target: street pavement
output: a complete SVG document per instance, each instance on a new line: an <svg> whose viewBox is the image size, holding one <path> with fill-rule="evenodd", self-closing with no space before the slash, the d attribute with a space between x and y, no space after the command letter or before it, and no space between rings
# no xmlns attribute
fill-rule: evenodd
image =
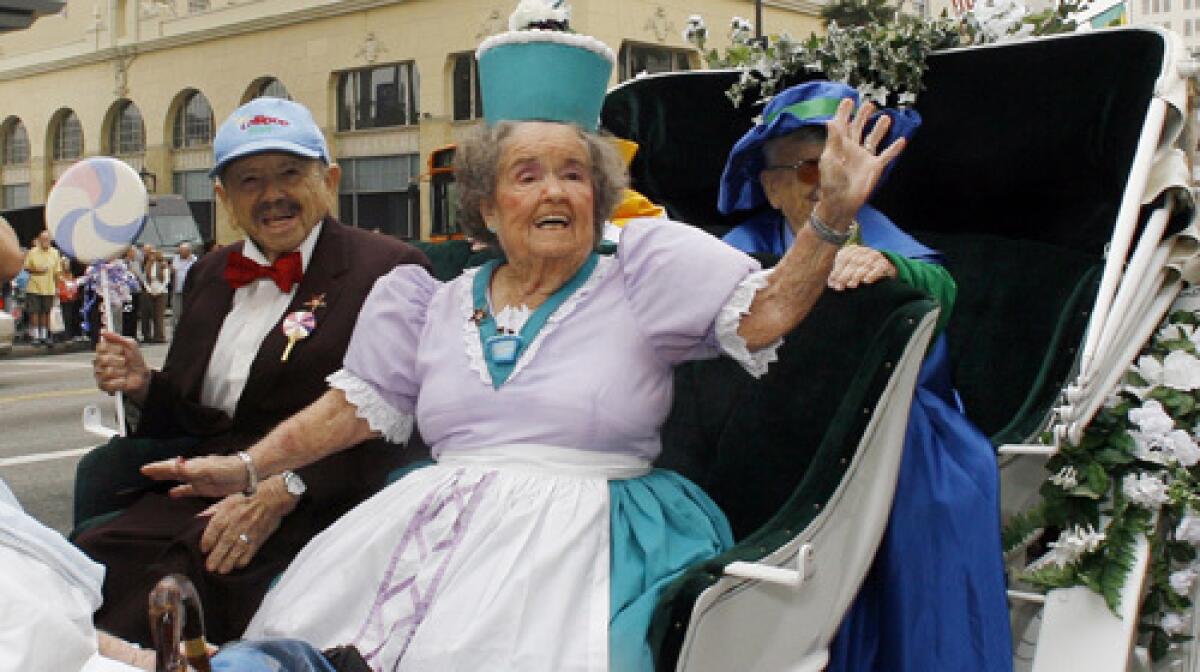
<svg viewBox="0 0 1200 672"><path fill-rule="evenodd" d="M104 439L84 431L81 423L82 409L90 403L101 408L106 425L116 427L114 399L96 389L91 372L92 352L84 346L72 348L61 346L53 351L20 348L7 356L0 356L0 474L29 513L51 527L65 533L70 530L74 473L81 456ZM151 367L159 367L166 355L167 345L145 345L142 350Z"/></svg>

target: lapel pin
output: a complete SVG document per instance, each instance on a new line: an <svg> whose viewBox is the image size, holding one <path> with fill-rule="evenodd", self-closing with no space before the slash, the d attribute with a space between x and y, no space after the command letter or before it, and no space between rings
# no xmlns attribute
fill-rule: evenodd
<svg viewBox="0 0 1200 672"><path fill-rule="evenodd" d="M320 308L326 307L325 299L326 295L324 292L313 296L310 300L301 305L307 307L313 314Z"/></svg>
<svg viewBox="0 0 1200 672"><path fill-rule="evenodd" d="M284 334L289 340L281 358L281 362L287 362L292 349L298 341L307 338L316 325L315 317L311 311L297 311L287 315L283 321L281 327Z"/></svg>

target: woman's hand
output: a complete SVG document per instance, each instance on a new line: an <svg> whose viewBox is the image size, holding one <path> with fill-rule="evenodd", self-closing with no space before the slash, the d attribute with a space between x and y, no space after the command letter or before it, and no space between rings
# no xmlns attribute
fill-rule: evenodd
<svg viewBox="0 0 1200 672"><path fill-rule="evenodd" d="M875 249L860 245L847 245L839 249L835 257L833 269L830 273L827 283L830 288L839 291L849 288L856 288L860 285L871 284L883 279L896 277L896 269L885 255Z"/></svg>
<svg viewBox="0 0 1200 672"><path fill-rule="evenodd" d="M246 464L236 455L231 456L211 456L189 459L181 457L146 464L141 469L142 474L154 480L167 481L178 481L183 484L170 489L169 495L173 497L187 497L191 496L220 497L241 493L249 486L249 475Z"/></svg>
<svg viewBox="0 0 1200 672"><path fill-rule="evenodd" d="M200 514L211 518L201 538L200 549L207 555L206 570L220 574L225 574L248 565L265 542L278 528L284 516L294 510L297 500L287 492L281 477L275 476L263 482L252 497L239 494L229 495Z"/></svg>
<svg viewBox="0 0 1200 672"><path fill-rule="evenodd" d="M123 392L138 406L144 405L150 386L151 372L145 361L135 340L104 330L97 344L93 365L94 377L99 388L108 393Z"/></svg>
<svg viewBox="0 0 1200 672"><path fill-rule="evenodd" d="M853 101L843 98L834 116L827 124L827 139L820 160L820 188L816 214L824 222L838 231L846 230L857 212L866 201L886 166L899 155L905 145L905 138L899 138L877 155L880 144L886 135L892 119L882 114L869 134L864 137L864 128L877 109L871 102L864 103L857 114L853 113Z"/></svg>

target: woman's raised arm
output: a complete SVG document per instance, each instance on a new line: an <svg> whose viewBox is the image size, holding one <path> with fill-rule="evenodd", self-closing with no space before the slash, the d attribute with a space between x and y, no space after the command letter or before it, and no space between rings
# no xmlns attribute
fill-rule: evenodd
<svg viewBox="0 0 1200 672"><path fill-rule="evenodd" d="M246 451L258 480L280 472L305 466L333 453L380 435L371 430L366 420L357 416L356 407L348 401L341 390L331 389L306 408L282 423ZM155 480L179 481L183 484L175 487L169 493L175 497L197 496L218 497L245 491L251 482L251 467L238 455L191 458L179 458L147 464L142 469L143 474Z"/></svg>

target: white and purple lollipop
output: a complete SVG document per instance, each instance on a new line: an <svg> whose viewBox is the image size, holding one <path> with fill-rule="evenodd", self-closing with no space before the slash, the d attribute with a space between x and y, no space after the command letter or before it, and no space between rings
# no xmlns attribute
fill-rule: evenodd
<svg viewBox="0 0 1200 672"><path fill-rule="evenodd" d="M148 194L140 176L128 164L110 157L90 157L74 164L63 173L49 193L45 209L46 224L59 249L68 256L83 263L108 260L118 257L137 239L145 223L148 209Z"/></svg>
<svg viewBox="0 0 1200 672"><path fill-rule="evenodd" d="M77 162L65 171L50 190L45 207L46 226L59 249L68 256L82 263L106 262L123 254L141 233L148 213L148 195L145 186L137 172L126 163L110 157L90 157ZM92 406L84 408L84 425L88 430L105 435L125 435L124 411L122 397L118 391L116 402L118 430L106 430L99 422L99 410ZM104 303L107 329L113 331L113 307L109 305L108 273L101 270L101 296Z"/></svg>

